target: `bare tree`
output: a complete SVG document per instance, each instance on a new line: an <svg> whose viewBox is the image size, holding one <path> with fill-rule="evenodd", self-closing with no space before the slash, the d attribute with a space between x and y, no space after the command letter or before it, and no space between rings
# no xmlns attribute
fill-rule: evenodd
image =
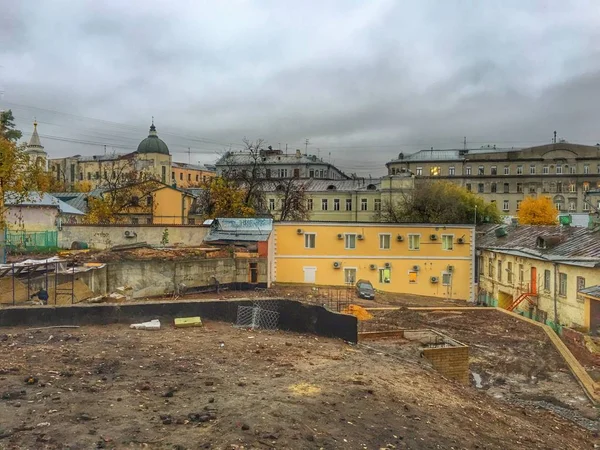
<svg viewBox="0 0 600 450"><path fill-rule="evenodd" d="M307 220L310 214L308 208L306 191L307 187L305 183L301 181L292 179L285 179L278 183L275 188L276 196L279 201L281 206L279 220L283 221L288 220L294 220L298 221L303 220Z"/></svg>

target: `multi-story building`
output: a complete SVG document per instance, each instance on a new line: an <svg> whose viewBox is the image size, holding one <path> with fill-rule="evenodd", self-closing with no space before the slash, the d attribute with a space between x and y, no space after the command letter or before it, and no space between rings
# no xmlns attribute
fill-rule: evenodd
<svg viewBox="0 0 600 450"><path fill-rule="evenodd" d="M295 283L315 285L354 286L359 279L369 280L377 290L461 300L474 300L474 245L475 231L474 226L462 225L356 223L350 224L327 222L275 222L274 229L272 267L272 281L276 283Z"/></svg>
<svg viewBox="0 0 600 450"><path fill-rule="evenodd" d="M546 196L551 198L560 212L590 212L590 204L584 201L584 194L589 190L600 186L600 146L589 146L561 142L553 144L519 149L498 149L491 147L476 149L424 150L408 155L400 153L398 158L386 163L390 175L410 170L418 179L436 180L440 179L452 181L483 197L486 201L495 203L499 211L507 215L516 215L522 200L528 196Z"/></svg>
<svg viewBox="0 0 600 450"><path fill-rule="evenodd" d="M189 188L202 186L205 183L217 175L214 170L210 170L205 166L175 162L172 162L171 169L171 183L180 188Z"/></svg>
<svg viewBox="0 0 600 450"><path fill-rule="evenodd" d="M477 228L477 243L479 300L490 305L521 312L549 325L564 325L596 330L600 327L600 302L590 298L589 291L579 292L585 289L600 285L600 230L597 217L592 216L591 227L549 226L523 226L483 225Z"/></svg>
<svg viewBox="0 0 600 450"><path fill-rule="evenodd" d="M414 188L414 178L407 173L372 179L363 178L344 180L298 180L303 186L309 215L308 220L319 221L354 222L363 222L378 221L382 209L388 202L394 204L406 195L410 195ZM280 219L282 202L284 198L283 189L278 189L277 183L273 183L273 189L266 192L267 207L274 218Z"/></svg>
<svg viewBox="0 0 600 450"><path fill-rule="evenodd" d="M244 171L254 173L254 177L269 179L286 179L290 178L305 179L344 180L351 178L333 165L324 161L316 156L303 154L298 150L291 154L287 154L280 150L268 149L262 150L255 154L248 152L228 152L219 159L216 164L217 175L234 178Z"/></svg>

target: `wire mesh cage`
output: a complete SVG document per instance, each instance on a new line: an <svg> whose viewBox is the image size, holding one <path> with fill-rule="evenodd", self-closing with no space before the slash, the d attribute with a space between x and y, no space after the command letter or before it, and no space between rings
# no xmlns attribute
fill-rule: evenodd
<svg viewBox="0 0 600 450"><path fill-rule="evenodd" d="M274 330L278 328L279 316L279 312L267 308L275 308L278 302L270 301L264 305L266 309L262 307L263 305L257 306L256 303L263 303L254 301L255 305L251 306L238 306L236 326L240 328Z"/></svg>

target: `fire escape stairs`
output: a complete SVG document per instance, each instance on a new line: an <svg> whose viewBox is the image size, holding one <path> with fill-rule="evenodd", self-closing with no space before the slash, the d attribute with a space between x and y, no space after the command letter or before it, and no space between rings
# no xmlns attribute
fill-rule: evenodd
<svg viewBox="0 0 600 450"><path fill-rule="evenodd" d="M509 311L514 311L526 298L527 300L531 306L535 306L536 302L537 294L532 292L525 292L520 295L511 303L507 309Z"/></svg>

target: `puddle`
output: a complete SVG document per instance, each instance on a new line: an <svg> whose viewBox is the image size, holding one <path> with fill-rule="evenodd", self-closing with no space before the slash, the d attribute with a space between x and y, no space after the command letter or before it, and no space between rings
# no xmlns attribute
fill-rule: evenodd
<svg viewBox="0 0 600 450"><path fill-rule="evenodd" d="M474 372L471 372L472 375L475 382L476 389L477 388L482 388L482 379L480 375Z"/></svg>

